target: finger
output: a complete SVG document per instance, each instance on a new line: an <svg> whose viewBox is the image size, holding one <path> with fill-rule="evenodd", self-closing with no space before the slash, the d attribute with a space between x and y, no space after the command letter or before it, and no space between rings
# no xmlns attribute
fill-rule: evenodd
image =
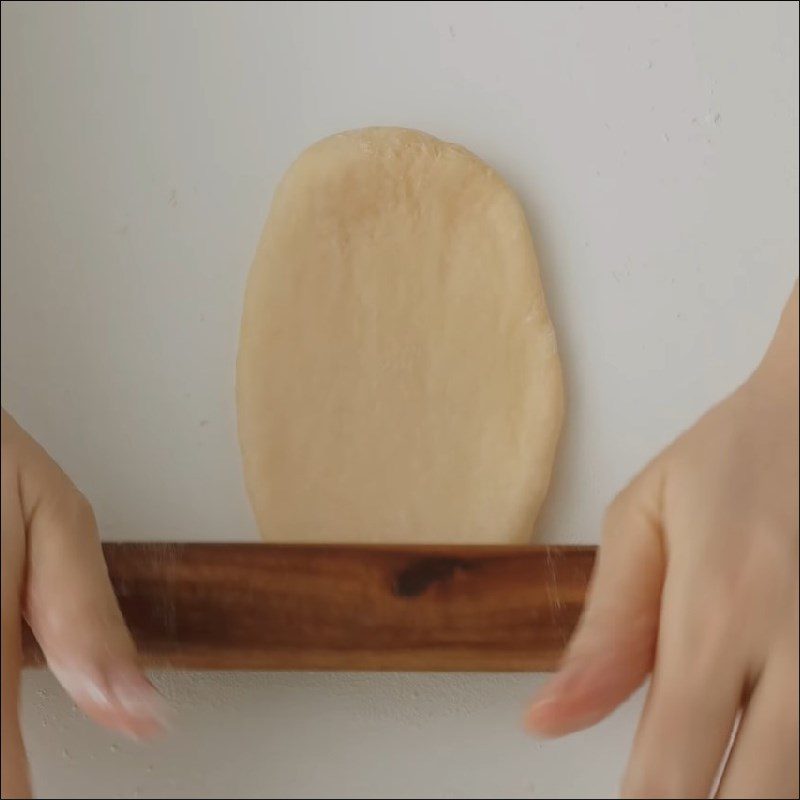
<svg viewBox="0 0 800 800"><path fill-rule="evenodd" d="M671 574L667 579L664 590L655 669L623 785L623 797L659 797L684 798L708 796L728 744L743 694L746 672L745 657L737 658L735 648L731 648L733 620L726 626L726 608L720 615L715 607L693 609L679 600L692 596L684 590L686 582Z"/></svg>
<svg viewBox="0 0 800 800"><path fill-rule="evenodd" d="M27 613L33 631L54 674L84 712L102 725L121 730L136 738L147 738L159 733L165 725L163 705L156 691L138 668L136 651L113 594L98 538L92 509L76 491L69 497L61 497L57 508L47 504L40 506L29 527Z"/></svg>
<svg viewBox="0 0 800 800"><path fill-rule="evenodd" d="M15 465L5 443L6 423L3 419L2 469L0 477L2 488L2 556L0 562L2 573L2 692L0 714L0 747L2 754L0 761L0 797L21 798L30 796L29 770L20 727L19 712L19 688L22 659L20 602L25 556L24 529L19 500Z"/></svg>
<svg viewBox="0 0 800 800"><path fill-rule="evenodd" d="M652 665L664 568L664 559L658 520L661 481L658 467L654 466L637 478L612 504L605 522L602 542L583 617L569 646L561 668L534 701L527 718L528 728L539 735L556 736L592 725L607 715L641 684Z"/></svg>
<svg viewBox="0 0 800 800"><path fill-rule="evenodd" d="M3 583L2 630L2 703L0 729L0 740L2 752L0 763L0 795L4 798L21 798L30 796L30 789L28 765L20 727L19 714L19 681L22 662L19 601L11 601L6 592L6 577L4 568ZM5 568L6 553L4 552L3 559Z"/></svg>
<svg viewBox="0 0 800 800"><path fill-rule="evenodd" d="M800 778L798 774L798 684L796 626L793 648L787 647L776 653L767 664L744 712L732 751L725 768L718 792L719 798L797 798L800 793Z"/></svg>
<svg viewBox="0 0 800 800"><path fill-rule="evenodd" d="M164 704L138 667L135 648L121 614L109 580L91 507L60 469L34 441L28 436L21 449L24 463L20 464L22 509L27 522L27 584L25 592L25 613L53 673L83 711L99 723L126 733L135 738L147 738L163 730L165 722Z"/></svg>

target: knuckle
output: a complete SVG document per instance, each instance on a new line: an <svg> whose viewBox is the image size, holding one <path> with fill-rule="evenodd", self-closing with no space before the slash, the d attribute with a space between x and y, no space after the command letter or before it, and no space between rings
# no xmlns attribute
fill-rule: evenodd
<svg viewBox="0 0 800 800"><path fill-rule="evenodd" d="M608 506L605 512L604 518L603 531L604 536L612 536L619 528L622 522L626 516L633 502L631 489L628 487L617 494Z"/></svg>
<svg viewBox="0 0 800 800"><path fill-rule="evenodd" d="M716 648L736 635L742 621L739 612L743 607L745 596L742 586L743 580L742 576L731 570L725 570L713 575L708 576L702 585L702 592L698 597L698 607L694 609L687 608L686 628L688 632L693 633L698 645L708 648Z"/></svg>
<svg viewBox="0 0 800 800"><path fill-rule="evenodd" d="M639 505L639 491L635 484L631 484L617 494L608 506L605 512L602 531L603 540L615 539L624 531Z"/></svg>
<svg viewBox="0 0 800 800"><path fill-rule="evenodd" d="M93 507L89 501L83 493L76 489L70 494L69 505L69 515L76 528L84 532L93 532L96 528L96 519Z"/></svg>
<svg viewBox="0 0 800 800"><path fill-rule="evenodd" d="M705 605L719 614L715 620L718 624L723 613L730 621L741 624L744 618L761 616L762 620L774 617L779 608L786 607L792 596L792 587L796 585L796 556L786 536L780 541L756 534L752 528L743 539L748 540L748 544L727 554L720 554L718 568L708 571L703 581Z"/></svg>
<svg viewBox="0 0 800 800"><path fill-rule="evenodd" d="M711 573L705 582L704 593L704 621L708 623L718 623L723 621L720 617L720 612L724 610L728 611L728 618L732 617L734 612L746 598L748 591L748 585L752 583L752 575L753 571L750 566L744 565L739 567L729 566Z"/></svg>
<svg viewBox="0 0 800 800"><path fill-rule="evenodd" d="M782 575L787 567L792 567L796 576L798 547L797 524L788 519L782 517L777 513L769 518L754 524L750 537L753 544L747 561L754 567L766 574L775 574Z"/></svg>
<svg viewBox="0 0 800 800"><path fill-rule="evenodd" d="M728 568L707 573L698 579L696 591L687 593L671 624L673 639L685 653L691 653L693 667L683 678L683 687L690 696L703 697L710 681L718 680L732 668L743 668L764 632L763 616L754 601L750 586L747 567L739 569Z"/></svg>
<svg viewBox="0 0 800 800"><path fill-rule="evenodd" d="M663 471L660 466L660 460L649 465L618 493L607 507L604 518L603 531L603 538L615 538L621 532L630 527L632 522L638 522L651 527L660 516L660 500L663 489Z"/></svg>

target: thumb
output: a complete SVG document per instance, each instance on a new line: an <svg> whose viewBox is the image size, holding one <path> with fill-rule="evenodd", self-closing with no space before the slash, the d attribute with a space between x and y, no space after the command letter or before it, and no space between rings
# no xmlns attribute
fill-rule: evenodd
<svg viewBox="0 0 800 800"><path fill-rule="evenodd" d="M135 646L125 624L110 583L91 506L41 447L28 437L20 467L20 495L27 525L27 573L23 599L26 616L51 670L82 711L99 723L139 739L151 737L164 728L166 706L138 666Z"/></svg>
<svg viewBox="0 0 800 800"><path fill-rule="evenodd" d="M593 725L609 714L640 685L652 667L657 636L661 590L664 572L664 556L659 522L661 482L658 466L651 466L617 497L607 512L602 541L583 616L568 647L561 668L536 697L528 713L527 726L532 732L546 736L558 736Z"/></svg>

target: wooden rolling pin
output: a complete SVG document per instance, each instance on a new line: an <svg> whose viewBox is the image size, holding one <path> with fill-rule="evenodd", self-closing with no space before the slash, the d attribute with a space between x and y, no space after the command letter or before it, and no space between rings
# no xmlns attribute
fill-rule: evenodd
<svg viewBox="0 0 800 800"><path fill-rule="evenodd" d="M579 617L595 555L594 547L433 546L429 547L168 543L136 544L104 544L110 575L124 614L146 664L151 667L216 670L548 671L554 668ZM29 631L25 634L26 663L41 664L43 659Z"/></svg>

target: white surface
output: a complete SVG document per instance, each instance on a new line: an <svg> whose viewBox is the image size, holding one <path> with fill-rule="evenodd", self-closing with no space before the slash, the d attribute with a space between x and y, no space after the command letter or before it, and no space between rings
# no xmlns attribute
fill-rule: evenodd
<svg viewBox="0 0 800 800"><path fill-rule="evenodd" d="M569 409L554 490L540 528L543 541L595 542L603 505L641 463L747 372L761 353L796 272L798 203L797 4L447 4L51 5L2 3L2 399L92 497L106 538L250 539L255 529L243 495L234 429L233 366L244 280L275 181L305 145L336 130L371 124L406 125L461 142L497 167L518 190L530 214L565 366ZM524 676L262 675L163 676L181 714L175 737L155 748L116 744L75 715L49 677L29 675L25 691L27 735L41 795L66 797L357 796L613 796L638 708L635 702L593 732L545 746L523 736L517 721L537 679Z"/></svg>

